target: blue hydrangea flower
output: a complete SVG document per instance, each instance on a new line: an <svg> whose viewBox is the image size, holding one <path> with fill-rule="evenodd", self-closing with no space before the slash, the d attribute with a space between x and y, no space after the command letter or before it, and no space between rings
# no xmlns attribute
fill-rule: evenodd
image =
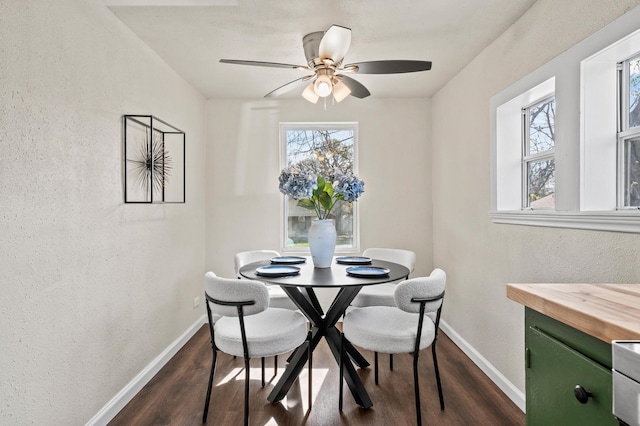
<svg viewBox="0 0 640 426"><path fill-rule="evenodd" d="M345 174L338 169L331 170L326 176L319 175L320 165L316 158L308 158L283 169L279 177L279 189L281 193L298 201L297 205L315 211L318 219L327 219L338 200L343 200L349 203L356 201L364 191L364 182L350 172ZM318 185L323 185L320 191Z"/></svg>
<svg viewBox="0 0 640 426"><path fill-rule="evenodd" d="M364 191L364 182L356 176L352 174L345 174L338 176L334 184L334 189L335 193L343 195L345 201L350 202L356 201L359 197Z"/></svg>
<svg viewBox="0 0 640 426"><path fill-rule="evenodd" d="M312 170L311 164L303 162L300 162L283 169L279 177L279 188L280 192L291 197L296 200L307 198L312 196L313 190L317 188L316 175Z"/></svg>

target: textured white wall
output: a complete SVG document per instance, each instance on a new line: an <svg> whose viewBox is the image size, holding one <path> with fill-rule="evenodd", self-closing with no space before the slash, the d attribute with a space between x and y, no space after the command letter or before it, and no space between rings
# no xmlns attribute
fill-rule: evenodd
<svg viewBox="0 0 640 426"><path fill-rule="evenodd" d="M359 200L361 249L372 246L406 248L417 253L416 276L430 273L432 266L430 131L430 99L348 99L337 105L314 105L301 100L267 101L213 100L207 102L207 192L207 268L223 276L233 276L233 256L235 252L254 249L279 249L280 241L282 195L278 192L279 158L279 122L321 122L342 121L359 122L359 175L365 182L365 192Z"/></svg>
<svg viewBox="0 0 640 426"><path fill-rule="evenodd" d="M640 278L640 246L637 234L630 234L491 224L488 216L490 187L490 133L489 102L491 97L640 3L636 0L585 1L581 0L539 0L519 20L434 96L432 103L434 263L448 272L447 297L443 318L450 325L516 386L524 391L523 344L523 307L505 298L505 284L511 282L607 282L638 283Z"/></svg>
<svg viewBox="0 0 640 426"><path fill-rule="evenodd" d="M84 424L204 312L192 309L193 296L201 295L204 266L204 99L169 68L101 3L93 0L1 0L0 11L0 424ZM122 148L122 114L154 114L187 132L187 203L178 205L123 205Z"/></svg>

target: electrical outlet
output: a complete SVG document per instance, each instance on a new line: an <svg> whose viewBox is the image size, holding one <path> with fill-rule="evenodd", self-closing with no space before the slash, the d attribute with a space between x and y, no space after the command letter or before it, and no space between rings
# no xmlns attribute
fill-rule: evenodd
<svg viewBox="0 0 640 426"><path fill-rule="evenodd" d="M194 297L193 302L193 308L197 308L200 304L200 298L201 297L198 296Z"/></svg>

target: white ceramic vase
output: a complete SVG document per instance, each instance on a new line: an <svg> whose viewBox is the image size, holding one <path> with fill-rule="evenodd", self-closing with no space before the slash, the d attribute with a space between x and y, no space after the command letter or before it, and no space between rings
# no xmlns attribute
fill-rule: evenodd
<svg viewBox="0 0 640 426"><path fill-rule="evenodd" d="M333 219L327 219L325 220L313 220L308 233L308 241L313 263L315 268L330 268L331 266L336 243L337 235Z"/></svg>

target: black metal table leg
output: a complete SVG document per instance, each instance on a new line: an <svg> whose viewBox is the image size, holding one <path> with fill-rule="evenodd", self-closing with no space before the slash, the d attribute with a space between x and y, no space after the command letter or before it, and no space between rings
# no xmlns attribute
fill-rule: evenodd
<svg viewBox="0 0 640 426"><path fill-rule="evenodd" d="M327 327L333 327L344 313L361 288L362 287L350 287L341 289L331 306L325 317L325 324ZM367 368L370 364L351 343L345 340L345 350L356 364L361 368Z"/></svg>
<svg viewBox="0 0 640 426"><path fill-rule="evenodd" d="M324 321L321 314L310 301L298 288L292 287L283 287L282 288L289 297L300 310L314 326L318 326L324 323Z"/></svg>
<svg viewBox="0 0 640 426"><path fill-rule="evenodd" d="M306 343L297 348L293 353L282 377L280 378L267 398L269 402L274 403L282 400L289 390L291 386L299 375L308 359L308 352ZM312 339L311 346L312 344L312 352L314 347Z"/></svg>
<svg viewBox="0 0 640 426"><path fill-rule="evenodd" d="M317 297L313 288L310 287L305 289L307 293L309 299L312 304L320 315L323 315L324 313L322 308Z"/></svg>
<svg viewBox="0 0 640 426"><path fill-rule="evenodd" d="M345 352L349 355L352 360L359 368L363 369L369 367L370 364L364 357L349 341L345 339L344 344L344 348Z"/></svg>

